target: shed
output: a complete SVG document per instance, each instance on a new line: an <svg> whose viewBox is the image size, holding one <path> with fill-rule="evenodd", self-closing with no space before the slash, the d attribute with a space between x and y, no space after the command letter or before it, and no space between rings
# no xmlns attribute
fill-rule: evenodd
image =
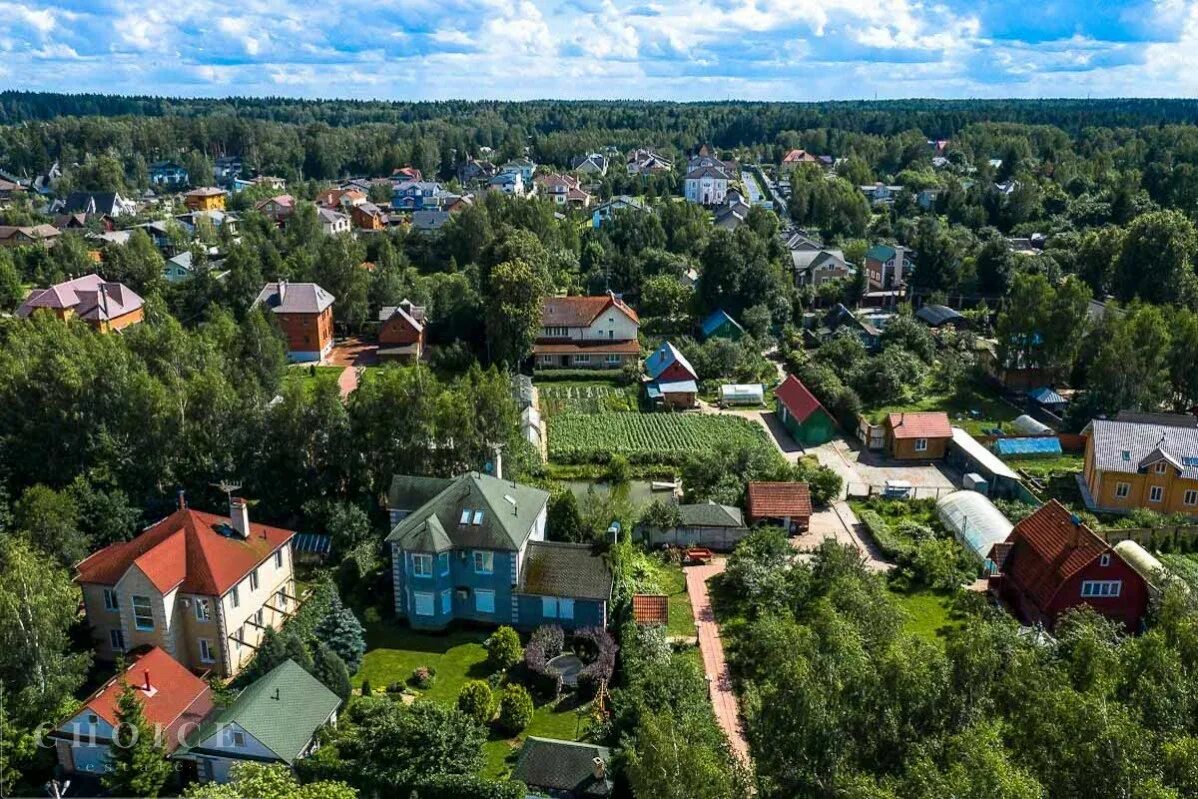
<svg viewBox="0 0 1198 799"><path fill-rule="evenodd" d="M1000 498L1018 498L1023 491L1019 476L999 458L962 428L953 427L947 458L949 464L966 473L976 473L984 477L990 487L989 495Z"/></svg>
<svg viewBox="0 0 1198 799"><path fill-rule="evenodd" d="M1059 439L1054 436L1039 436L1035 437L1022 437L1002 438L995 441L994 448L998 455L1007 457L1020 456L1026 457L1035 456L1050 457L1054 455L1060 455L1062 451Z"/></svg>
<svg viewBox="0 0 1198 799"><path fill-rule="evenodd" d="M809 487L806 483L792 482L749 482L747 488L747 516L750 524L765 522L779 523L791 534L807 530L812 512L812 506Z"/></svg>
<svg viewBox="0 0 1198 799"><path fill-rule="evenodd" d="M1041 407L1053 412L1058 413L1064 410L1068 404L1068 400L1050 387L1044 386L1029 390L1027 395L1030 400Z"/></svg>
<svg viewBox="0 0 1198 799"><path fill-rule="evenodd" d="M759 384L728 384L720 386L720 406L739 405L761 405L764 401L764 385Z"/></svg>
<svg viewBox="0 0 1198 799"><path fill-rule="evenodd" d="M994 545L1006 540L1013 529L1013 525L989 499L976 491L964 490L951 493L938 500L936 504L937 515L941 522L969 552L981 561L986 562Z"/></svg>
<svg viewBox="0 0 1198 799"><path fill-rule="evenodd" d="M790 374L775 391L777 417L793 438L799 443L805 446L817 446L831 440L835 431L835 423L832 416L796 376Z"/></svg>
<svg viewBox="0 0 1198 799"><path fill-rule="evenodd" d="M944 326L959 327L964 325L965 317L955 310L947 306L938 304L929 304L921 307L915 313L916 318L933 328L939 328Z"/></svg>
<svg viewBox="0 0 1198 799"><path fill-rule="evenodd" d="M723 338L735 341L740 339L745 333L744 329L736 320L723 310L717 310L705 318L701 324L701 329L704 339L717 338Z"/></svg>

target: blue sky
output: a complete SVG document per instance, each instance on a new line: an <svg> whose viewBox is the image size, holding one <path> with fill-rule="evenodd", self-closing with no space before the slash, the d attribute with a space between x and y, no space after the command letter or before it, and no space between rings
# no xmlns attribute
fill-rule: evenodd
<svg viewBox="0 0 1198 799"><path fill-rule="evenodd" d="M0 0L0 88L199 96L266 95L400 99L524 99L537 98L756 99L801 100L922 97L1198 96L1198 0L1041 0L1017 3L1007 0L393 0L181 0L71 0L54 3Z"/></svg>

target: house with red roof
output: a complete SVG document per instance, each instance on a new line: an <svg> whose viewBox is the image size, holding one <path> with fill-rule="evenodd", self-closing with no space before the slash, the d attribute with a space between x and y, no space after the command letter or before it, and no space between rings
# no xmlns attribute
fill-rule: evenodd
<svg viewBox="0 0 1198 799"><path fill-rule="evenodd" d="M1054 498L1016 525L1005 542L994 545L988 558L996 565L989 579L990 590L1004 601L1027 624L1039 623L1051 628L1062 614L1071 608L1086 605L1108 618L1121 622L1128 631L1137 631L1148 607L1150 589L1144 578L1121 557L1119 551L1091 530Z"/></svg>
<svg viewBox="0 0 1198 799"><path fill-rule="evenodd" d="M391 361L406 363L417 363L422 356L426 340L426 309L413 303L406 298L396 306L388 306L380 309L379 320L380 324L378 357L382 362Z"/></svg>
<svg viewBox="0 0 1198 799"><path fill-rule="evenodd" d="M33 289L16 312L17 318L26 318L36 311L49 312L61 319L79 318L93 328L101 332L119 330L142 321L144 314L143 301L141 297L119 282L107 281L94 273L60 283L44 289Z"/></svg>
<svg viewBox="0 0 1198 799"><path fill-rule="evenodd" d="M638 339L639 319L635 311L612 292L597 296L555 296L546 298L542 304L541 328L533 348L536 368L564 368L620 369L625 363L637 361L641 352Z"/></svg>
<svg viewBox="0 0 1198 799"><path fill-rule="evenodd" d="M951 424L945 412L899 412L889 414L884 422L885 450L892 458L903 460L933 460L945 457L952 434Z"/></svg>
<svg viewBox="0 0 1198 799"><path fill-rule="evenodd" d="M749 482L747 488L746 515L750 526L762 523L774 524L782 527L792 534L807 530L812 512L812 506L809 487L806 483L792 482Z"/></svg>
<svg viewBox="0 0 1198 799"><path fill-rule="evenodd" d="M145 646L160 647L188 668L232 677L248 663L267 628L279 628L297 605L291 545L295 532L250 522L246 500L232 496L229 517L189 509L181 497L179 509L126 542L115 543L90 555L76 566L76 580L81 586L86 617L95 639L96 655L103 660L112 660L122 653Z"/></svg>
<svg viewBox="0 0 1198 799"><path fill-rule="evenodd" d="M805 446L817 446L831 440L835 434L835 422L832 416L796 376L788 375L775 391L777 417L795 440Z"/></svg>
<svg viewBox="0 0 1198 799"><path fill-rule="evenodd" d="M67 773L101 774L108 770L108 754L119 722L117 710L123 682L132 687L141 703L146 720L160 738L167 754L174 752L184 741L188 732L198 726L212 710L214 705L210 687L207 682L194 674L158 646L131 653L132 661L122 675L113 677L92 695L73 716L48 733L47 737L53 740L59 766Z"/></svg>

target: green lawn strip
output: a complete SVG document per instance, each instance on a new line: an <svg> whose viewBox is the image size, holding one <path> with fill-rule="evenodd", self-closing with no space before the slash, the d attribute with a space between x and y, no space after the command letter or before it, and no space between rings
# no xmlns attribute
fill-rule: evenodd
<svg viewBox="0 0 1198 799"><path fill-rule="evenodd" d="M1013 457L1004 459L1005 463L1011 468L1017 471L1021 470L1038 477L1050 477L1060 473L1082 472L1084 465L1084 455L1080 453L1071 453L1045 457Z"/></svg>
<svg viewBox="0 0 1198 799"><path fill-rule="evenodd" d="M663 592L667 594L669 616L667 629L669 636L695 637L694 619L686 583L685 573L681 567L671 563L660 563L658 570L658 576Z"/></svg>
<svg viewBox="0 0 1198 799"><path fill-rule="evenodd" d="M567 696L557 702L537 706L531 724L521 735L514 738L504 738L502 733L493 729L484 749L486 761L482 776L497 778L507 776L515 762L524 739L529 736L567 740L580 740L588 725L590 714L589 706L578 707L571 697Z"/></svg>
<svg viewBox="0 0 1198 799"><path fill-rule="evenodd" d="M298 382L305 387L305 391L313 391L317 385L324 383L336 383L341 373L347 367L337 366L292 366L286 371L285 380Z"/></svg>
<svg viewBox="0 0 1198 799"><path fill-rule="evenodd" d="M1020 413L1018 409L1008 404L995 394L982 387L971 385L963 388L954 395L938 394L930 391L922 393L921 398L910 403L868 407L864 413L875 424L881 424L888 414L902 412L945 411L954 425L961 427L972 435L980 435L986 430L992 429L1013 421Z"/></svg>
<svg viewBox="0 0 1198 799"><path fill-rule="evenodd" d="M951 601L948 596L924 589L902 592L893 589L889 592L905 613L904 630L908 633L942 645L946 631L961 626L961 622L953 618L951 607Z"/></svg>

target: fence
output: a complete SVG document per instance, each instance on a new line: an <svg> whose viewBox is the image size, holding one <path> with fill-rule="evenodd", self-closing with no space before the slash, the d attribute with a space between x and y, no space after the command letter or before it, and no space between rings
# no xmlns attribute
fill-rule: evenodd
<svg viewBox="0 0 1198 799"><path fill-rule="evenodd" d="M715 551L731 551L741 539L745 537L749 531L747 527L680 527L672 529L638 528L634 531L634 539L653 547L705 547Z"/></svg>
<svg viewBox="0 0 1198 799"><path fill-rule="evenodd" d="M950 486L913 486L908 487L906 495L891 497L897 499L936 499L959 490L958 488ZM867 499L873 496L879 496L886 497L886 485L877 485L851 482L846 484L846 499Z"/></svg>
<svg viewBox="0 0 1198 799"><path fill-rule="evenodd" d="M883 425L874 425L865 416L859 416L857 434L860 441L870 450L880 450L884 448L885 444L885 429Z"/></svg>

